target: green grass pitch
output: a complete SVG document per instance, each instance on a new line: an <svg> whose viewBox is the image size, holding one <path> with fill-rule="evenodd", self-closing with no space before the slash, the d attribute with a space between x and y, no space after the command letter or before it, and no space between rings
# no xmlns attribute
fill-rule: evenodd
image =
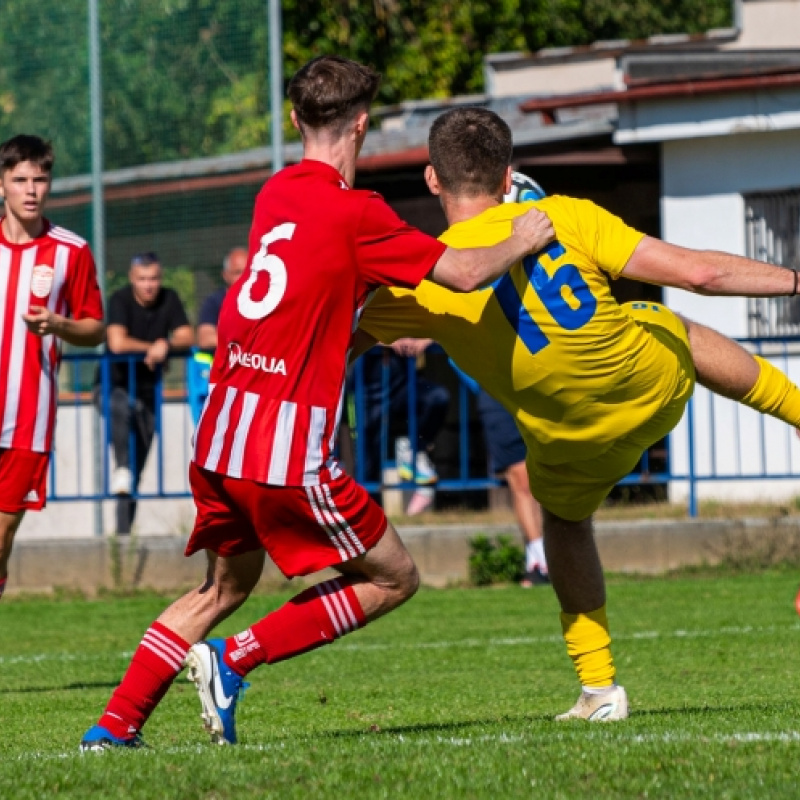
<svg viewBox="0 0 800 800"><path fill-rule="evenodd" d="M199 705L192 687L181 676L145 728L148 750L80 755L77 746L84 729L95 722L144 630L167 602L156 596L91 601L4 599L0 605L0 796L11 798L297 798L638 798L642 797L793 798L800 796L797 767L800 756L800 623L792 605L798 578L787 570L758 575L664 579L613 579L609 587L609 609L619 678L628 690L633 715L621 724L554 723L553 715L567 709L577 697L577 685L561 640L556 603L550 588L424 590L402 609L330 647L255 672L239 713L240 746L226 749L210 745L199 723ZM220 629L223 634L236 632L280 604L285 596L256 596Z"/></svg>

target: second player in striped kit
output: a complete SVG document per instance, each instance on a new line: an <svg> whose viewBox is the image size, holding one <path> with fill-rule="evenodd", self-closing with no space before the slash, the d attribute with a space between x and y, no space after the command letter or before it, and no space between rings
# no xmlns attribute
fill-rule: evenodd
<svg viewBox="0 0 800 800"><path fill-rule="evenodd" d="M4 200L4 214L0 220L0 597L6 585L8 564L14 537L26 511L42 509L45 503L47 470L53 441L61 341L84 346L98 345L104 338L103 308L93 257L86 241L62 227L52 225L42 214L50 189L54 157L51 145L35 135L17 135L0 145L0 195Z"/></svg>

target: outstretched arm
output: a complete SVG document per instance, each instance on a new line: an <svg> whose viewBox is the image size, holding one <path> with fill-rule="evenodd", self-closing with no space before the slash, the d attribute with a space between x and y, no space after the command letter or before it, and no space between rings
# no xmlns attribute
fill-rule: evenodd
<svg viewBox="0 0 800 800"><path fill-rule="evenodd" d="M797 294L798 276L794 270L721 252L707 250L699 251L672 245L652 237L645 237L637 246L621 274L625 277L659 285L678 288L704 295L733 295L759 297L783 296Z"/></svg>
<svg viewBox="0 0 800 800"><path fill-rule="evenodd" d="M538 252L555 239L555 232L550 220L544 212L533 207L524 214L514 218L512 235L495 246L463 249L447 248L428 276L430 280L456 292L470 292L489 284L502 275L515 263L531 252Z"/></svg>

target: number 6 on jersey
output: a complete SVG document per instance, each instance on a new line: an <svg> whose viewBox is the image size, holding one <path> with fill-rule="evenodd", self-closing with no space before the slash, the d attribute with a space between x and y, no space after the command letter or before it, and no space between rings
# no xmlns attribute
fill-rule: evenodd
<svg viewBox="0 0 800 800"><path fill-rule="evenodd" d="M285 264L277 255L267 253L269 246L278 240L291 240L296 227L295 223L284 223L275 227L261 238L261 247L253 259L250 276L242 286L237 299L239 313L244 317L251 320L261 319L273 312L283 297L286 289L287 275ZM253 300L251 292L262 270L268 273L270 280L269 289L264 297L258 301Z"/></svg>

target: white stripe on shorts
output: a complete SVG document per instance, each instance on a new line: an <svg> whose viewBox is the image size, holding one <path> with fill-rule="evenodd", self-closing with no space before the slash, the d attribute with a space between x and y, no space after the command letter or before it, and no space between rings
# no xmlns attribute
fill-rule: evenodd
<svg viewBox="0 0 800 800"><path fill-rule="evenodd" d="M316 487L306 487L306 492L311 508L320 527L324 529L333 545L337 548L340 557L342 561L346 561L354 557L356 553L350 553L345 549L346 541L341 541L338 534L325 520L320 510L315 492Z"/></svg>
<svg viewBox="0 0 800 800"><path fill-rule="evenodd" d="M367 551L349 524L338 510L332 497L329 486L326 484L318 488L324 492L327 503L327 507L330 513L338 524L341 530L350 540L359 554L363 554Z"/></svg>
<svg viewBox="0 0 800 800"><path fill-rule="evenodd" d="M345 546L352 558L366 551L353 533L352 539L346 534L353 532L342 516L336 508L327 485L313 487L316 493L317 500L322 514L329 528Z"/></svg>

